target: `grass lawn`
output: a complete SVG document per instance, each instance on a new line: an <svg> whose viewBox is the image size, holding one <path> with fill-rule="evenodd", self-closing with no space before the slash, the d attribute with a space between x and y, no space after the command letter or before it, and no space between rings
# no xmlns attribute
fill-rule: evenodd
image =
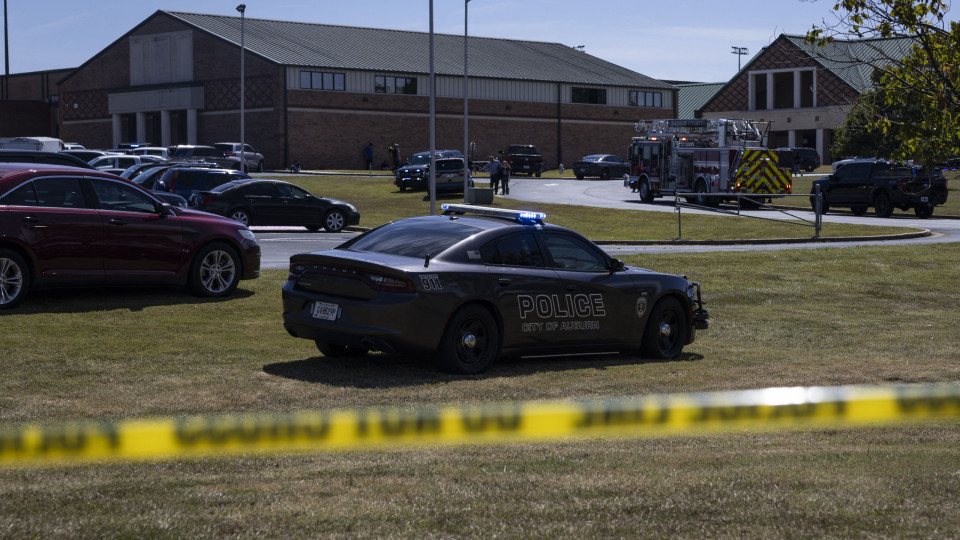
<svg viewBox="0 0 960 540"><path fill-rule="evenodd" d="M606 397L767 387L958 381L960 341L953 307L960 301L960 283L956 278L960 245L865 247L770 252L636 255L626 262L701 280L712 323L677 361L651 362L626 355L523 359L495 363L486 374L465 377L438 373L427 358L400 358L377 354L354 360L322 358L310 342L288 337L280 324L282 271L265 271L260 279L243 283L232 299L200 301L177 289L47 291L34 294L20 309L0 316L0 422L11 423L82 419L408 405ZM660 439L606 439L324 454L307 453L60 467L0 469L0 537L356 537L493 536L524 537L716 536L733 537L960 537L960 423L942 421L893 427L726 434Z"/></svg>

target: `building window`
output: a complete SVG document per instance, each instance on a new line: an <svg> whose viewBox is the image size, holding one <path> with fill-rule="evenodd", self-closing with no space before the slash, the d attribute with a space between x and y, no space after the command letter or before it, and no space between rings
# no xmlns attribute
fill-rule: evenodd
<svg viewBox="0 0 960 540"><path fill-rule="evenodd" d="M406 94L417 95L417 81L415 77L375 76L375 93Z"/></svg>
<svg viewBox="0 0 960 540"><path fill-rule="evenodd" d="M300 73L301 79L300 87L303 89L334 90L345 91L345 75L341 73L302 71Z"/></svg>
<svg viewBox="0 0 960 540"><path fill-rule="evenodd" d="M662 107L662 92L640 91L631 91L629 94L629 106L650 107L658 108Z"/></svg>
<svg viewBox="0 0 960 540"><path fill-rule="evenodd" d="M588 88L583 88L573 87L571 90L571 103L594 104L606 104L606 89Z"/></svg>

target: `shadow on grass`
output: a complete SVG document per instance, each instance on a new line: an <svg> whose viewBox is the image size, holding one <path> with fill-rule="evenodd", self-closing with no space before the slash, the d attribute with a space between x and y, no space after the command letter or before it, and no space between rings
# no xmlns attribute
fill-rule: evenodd
<svg viewBox="0 0 960 540"><path fill-rule="evenodd" d="M702 354L684 353L674 360L653 360L619 354L590 354L571 356L504 358L493 363L487 371L474 375L461 375L444 373L436 369L431 358L373 354L350 358L330 358L319 356L301 360L264 365L263 371L270 375L311 383L323 384L336 387L371 388L393 388L418 385L429 383L525 376L542 373L583 370L602 370L614 367L647 363L690 362L703 360Z"/></svg>
<svg viewBox="0 0 960 540"><path fill-rule="evenodd" d="M205 298L192 295L184 287L172 286L108 286L92 288L56 288L30 292L19 307L13 310L0 311L0 314L31 314L44 313L49 314L78 313L119 310L139 311L149 307L207 303L216 303L251 297L255 292L242 288L242 283L230 296L219 298Z"/></svg>

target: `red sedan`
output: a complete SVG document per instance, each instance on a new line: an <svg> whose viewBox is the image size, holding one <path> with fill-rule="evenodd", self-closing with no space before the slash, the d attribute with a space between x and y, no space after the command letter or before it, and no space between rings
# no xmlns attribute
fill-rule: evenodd
<svg viewBox="0 0 960 540"><path fill-rule="evenodd" d="M32 289L60 286L89 286L145 284L186 286L198 296L219 297L230 295L241 280L259 277L260 247L253 234L247 227L231 219L185 208L172 207L138 185L108 173L79 168L30 164L2 163L0 167L0 309L14 308Z"/></svg>

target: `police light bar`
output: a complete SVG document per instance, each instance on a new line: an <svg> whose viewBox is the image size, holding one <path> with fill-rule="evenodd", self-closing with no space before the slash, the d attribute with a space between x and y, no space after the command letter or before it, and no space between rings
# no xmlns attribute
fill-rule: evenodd
<svg viewBox="0 0 960 540"><path fill-rule="evenodd" d="M510 218L522 223L538 223L547 218L545 213L540 212L506 209L477 206L462 204L442 204L441 208L445 214L462 213L467 214L484 215L498 217Z"/></svg>

